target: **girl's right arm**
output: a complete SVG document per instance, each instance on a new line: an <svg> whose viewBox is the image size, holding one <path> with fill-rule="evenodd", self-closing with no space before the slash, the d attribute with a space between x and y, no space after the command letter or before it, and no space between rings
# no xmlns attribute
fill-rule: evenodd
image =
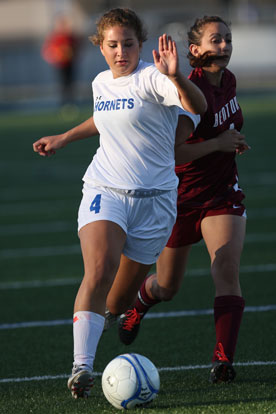
<svg viewBox="0 0 276 414"><path fill-rule="evenodd" d="M187 143L184 141L188 138L188 134L192 132L191 121L186 118L188 117L179 117L179 123L176 131L175 154L175 161L177 166L197 159L216 151L227 152L235 152L240 155L251 148L245 141L245 136L234 129L225 131L216 137L208 140L196 143Z"/></svg>
<svg viewBox="0 0 276 414"><path fill-rule="evenodd" d="M38 153L42 156L49 156L55 154L56 150L66 146L69 143L75 141L84 139L89 137L94 136L99 134L94 122L93 116L88 119L70 130L62 134L50 136L43 137L33 143L33 150Z"/></svg>

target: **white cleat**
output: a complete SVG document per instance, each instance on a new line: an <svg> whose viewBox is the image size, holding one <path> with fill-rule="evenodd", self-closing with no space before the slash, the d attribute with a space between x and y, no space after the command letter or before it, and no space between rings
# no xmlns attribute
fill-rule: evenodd
<svg viewBox="0 0 276 414"><path fill-rule="evenodd" d="M73 398L77 399L80 398L88 398L91 392L91 389L93 386L94 379L92 375L92 372L87 366L83 365L79 366L79 365L74 364L72 371L72 375L69 377L67 385L69 390L71 391Z"/></svg>

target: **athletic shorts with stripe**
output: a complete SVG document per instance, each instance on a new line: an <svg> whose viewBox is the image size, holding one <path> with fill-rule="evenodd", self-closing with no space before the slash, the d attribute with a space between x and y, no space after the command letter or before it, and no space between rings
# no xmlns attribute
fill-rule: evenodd
<svg viewBox="0 0 276 414"><path fill-rule="evenodd" d="M205 217L221 215L233 215L246 217L246 211L245 207L242 203L234 204L225 203L219 206L210 208L194 209L189 208L185 209L182 205L181 211L178 215L170 237L166 246L171 248L175 248L193 244L198 242L202 239L201 226L201 222Z"/></svg>
<svg viewBox="0 0 276 414"><path fill-rule="evenodd" d="M89 223L101 220L105 220L115 222L123 229L127 236L124 248L122 253L134 261L144 264L150 264L154 263L167 243L176 219L177 201L177 189L165 191L158 195L152 196L141 197L123 194L111 188L94 186L84 182L83 191L83 197L80 204L78 216L78 230Z"/></svg>

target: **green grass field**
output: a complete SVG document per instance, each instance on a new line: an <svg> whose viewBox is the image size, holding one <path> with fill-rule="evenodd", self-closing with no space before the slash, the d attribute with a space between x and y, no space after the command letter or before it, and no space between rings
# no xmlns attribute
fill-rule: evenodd
<svg viewBox="0 0 276 414"><path fill-rule="evenodd" d="M186 277L181 290L173 301L156 306L151 312L176 312L171 317L149 318L144 320L140 335L131 347L122 346L118 341L115 327L102 336L96 357L95 370L98 374L91 398L85 401L72 399L66 387L66 381L72 365L72 313L73 303L83 271L76 226L77 209L81 198L82 177L98 144L97 138L75 143L50 158L43 158L32 152L32 142L42 136L61 132L90 116L90 109L83 109L73 123L62 119L57 113L9 114L0 116L1 134L1 190L0 221L1 249L0 253L1 273L0 289L1 297L1 315L0 414L48 413L53 414L97 414L119 412L106 401L101 389L100 374L111 359L122 352L137 352L150 358L160 370L161 388L158 398L147 408L133 410L140 413L199 414L220 414L237 413L250 414L276 414L276 336L275 321L276 299L276 256L275 252L276 232L276 147L274 123L276 116L276 95L260 94L241 95L239 100L244 112L245 122L244 131L252 150L239 158L240 183L245 192L248 215L247 236L241 264L241 282L247 308L243 318L235 360L237 377L234 383L213 386L208 382L209 368L214 342L213 316L209 312L212 308L214 291L209 271L209 259L205 247L201 243L193 248ZM187 313L181 316L177 311L202 310L193 315Z"/></svg>

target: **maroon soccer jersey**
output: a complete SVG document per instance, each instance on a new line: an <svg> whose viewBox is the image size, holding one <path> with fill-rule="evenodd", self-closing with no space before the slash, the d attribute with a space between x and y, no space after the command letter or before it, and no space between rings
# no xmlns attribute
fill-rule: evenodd
<svg viewBox="0 0 276 414"><path fill-rule="evenodd" d="M176 173L179 177L178 200L178 213L181 213L181 209L194 208L205 208L218 206L223 201L228 201L234 203L239 202L245 197L238 185L238 176L234 153L218 152L218 151L176 167ZM192 135L187 139L187 144L204 141L215 137L231 127L241 131L243 120L242 112L237 100L236 93L236 81L235 77L229 70L225 69L222 77L221 86L217 87L210 84L207 80L201 68L196 68L191 73L189 77L203 92L208 104L208 108L200 123Z"/></svg>

